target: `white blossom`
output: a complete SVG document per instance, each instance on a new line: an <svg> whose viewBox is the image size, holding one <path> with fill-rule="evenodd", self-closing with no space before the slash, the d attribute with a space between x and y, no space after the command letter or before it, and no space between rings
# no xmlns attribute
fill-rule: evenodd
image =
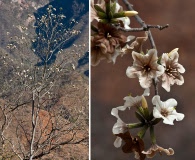
<svg viewBox="0 0 195 160"><path fill-rule="evenodd" d="M134 78L138 77L139 79L140 84L142 88L148 88L150 87L152 83L152 79L161 76L164 72L164 67L161 65L157 64L158 56L157 58L157 53L156 49L150 49L147 54L144 55L140 53L138 53L134 51L132 52L133 60L134 58L133 66L127 68L126 73L126 75L130 78Z"/></svg>
<svg viewBox="0 0 195 160"><path fill-rule="evenodd" d="M177 48L168 53L164 53L162 56L161 60L161 64L164 66L165 70L164 74L161 76L162 80L162 87L168 92L170 92L170 86L174 84L181 85L184 83L184 77L180 74L185 72L185 71L184 67L180 64L178 62L179 55L178 52L178 48Z"/></svg>
<svg viewBox="0 0 195 160"><path fill-rule="evenodd" d="M154 109L153 110L153 116L156 118L161 118L163 119L163 123L171 125L173 125L173 122L174 120L179 121L183 120L184 116L185 115L181 113L177 113L175 107L177 106L177 102L176 100L172 98L167 100L167 101L164 102L160 100L160 96L157 95L153 97L152 101L153 105L155 105Z"/></svg>

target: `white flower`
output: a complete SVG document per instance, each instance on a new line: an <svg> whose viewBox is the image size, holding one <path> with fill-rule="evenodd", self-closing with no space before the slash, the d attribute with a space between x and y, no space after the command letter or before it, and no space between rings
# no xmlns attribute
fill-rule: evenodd
<svg viewBox="0 0 195 160"><path fill-rule="evenodd" d="M157 95L153 97L152 101L153 105L157 106L155 108L154 106L153 112L153 116L156 118L161 118L163 119L163 123L171 125L173 125L173 122L174 120L179 121L183 120L184 116L185 115L181 113L177 113L175 109L176 105L177 107L177 102L176 100L172 98L167 100L168 101L163 102L160 100L160 96Z"/></svg>
<svg viewBox="0 0 195 160"><path fill-rule="evenodd" d="M118 110L123 110L124 109L123 106L119 106L121 107L114 108L112 109L111 114L117 118L117 121L114 125L112 130L113 132L113 134L117 134L124 133L127 131L128 131L128 127L127 126L120 118L118 114Z"/></svg>
<svg viewBox="0 0 195 160"><path fill-rule="evenodd" d="M118 135L116 134L124 133L128 131L128 127L127 126L120 118L118 114L118 110L119 110L123 111L124 109L124 107L122 106L118 106L120 107L113 108L111 112L111 115L115 116L117 119L117 121L114 125L112 130L113 134ZM117 137L114 143L114 145L117 149L118 148L120 147L122 143L122 139L119 137Z"/></svg>
<svg viewBox="0 0 195 160"><path fill-rule="evenodd" d="M148 88L150 87L152 83L152 79L161 76L164 72L164 67L158 64L157 65L158 56L157 58L157 53L156 49L150 49L147 54L144 55L140 53L135 52L135 51L132 52L133 60L134 58L133 66L127 68L126 73L129 78L134 78L138 77L139 79L140 84L142 88Z"/></svg>
<svg viewBox="0 0 195 160"><path fill-rule="evenodd" d="M130 18L128 17L121 17L123 18L118 18L116 19L121 20L124 25L125 30L126 29L130 29L129 24L130 26Z"/></svg>
<svg viewBox="0 0 195 160"><path fill-rule="evenodd" d="M128 96L124 97L125 102L123 107L122 105L121 108L122 110L124 107L124 111L128 106L129 110L131 107L140 107L142 104L142 100L143 96L149 96L150 94L150 90L148 87L147 90L146 88L144 92L141 96L131 97L133 96Z"/></svg>
<svg viewBox="0 0 195 160"><path fill-rule="evenodd" d="M185 71L184 67L180 64L178 62L179 55L178 52L178 48L177 48L168 53L164 53L162 56L161 60L161 64L165 67L165 71L163 75L161 76L162 78L162 87L168 92L170 92L170 86L176 83L178 85L182 85L184 83L184 79L182 75L179 73L184 73Z"/></svg>
<svg viewBox="0 0 195 160"><path fill-rule="evenodd" d="M128 46L128 44L126 44L122 49L119 44L115 49L114 54L112 56L110 61L114 62L112 63L115 64L116 63L116 59L120 54L121 56L122 57L125 53L125 51ZM135 38L135 36L128 36L127 39L126 43L127 42L129 42Z"/></svg>

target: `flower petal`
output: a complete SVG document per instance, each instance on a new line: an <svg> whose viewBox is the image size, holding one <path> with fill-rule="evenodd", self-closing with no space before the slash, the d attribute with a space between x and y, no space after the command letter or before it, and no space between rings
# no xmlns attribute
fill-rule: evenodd
<svg viewBox="0 0 195 160"><path fill-rule="evenodd" d="M163 53L161 59L161 63L160 61L161 65L164 65L162 66L166 67L166 63L169 59L169 57L167 53Z"/></svg>
<svg viewBox="0 0 195 160"><path fill-rule="evenodd" d="M171 98L169 99L165 102L164 102L166 107L169 108L173 108L177 106L177 101L175 99Z"/></svg>
<svg viewBox="0 0 195 160"><path fill-rule="evenodd" d="M150 88L146 88L144 91L143 96L149 96L150 94Z"/></svg>
<svg viewBox="0 0 195 160"><path fill-rule="evenodd" d="M149 88L150 87L152 83L152 79L150 77L146 76L147 77L140 76L139 79L140 84L142 88Z"/></svg>
<svg viewBox="0 0 195 160"><path fill-rule="evenodd" d="M180 64L177 64L177 68L180 73L184 73L185 72L185 68Z"/></svg>
<svg viewBox="0 0 195 160"><path fill-rule="evenodd" d="M156 118L162 118L163 117L160 112L157 108L158 107L154 107L153 112L153 116Z"/></svg>
<svg viewBox="0 0 195 160"><path fill-rule="evenodd" d="M130 25L129 27L130 23L130 18L128 17L124 17L120 18L116 18L119 19L123 22L125 30L126 29L131 29Z"/></svg>
<svg viewBox="0 0 195 160"><path fill-rule="evenodd" d="M161 96L157 95L153 97L152 100L153 106L154 104L159 111L159 113L161 109L164 105L162 101L161 102L160 97Z"/></svg>
<svg viewBox="0 0 195 160"><path fill-rule="evenodd" d="M114 125L112 129L113 134L117 135L116 134L124 133L128 131L128 128L126 124L119 118L115 124Z"/></svg>
<svg viewBox="0 0 195 160"><path fill-rule="evenodd" d="M178 85L182 85L184 83L184 79L182 75L179 75L178 79L175 79L175 83Z"/></svg>
<svg viewBox="0 0 195 160"><path fill-rule="evenodd" d="M118 136L114 142L114 146L117 148L119 148L120 147L122 143L122 139L119 137Z"/></svg>
<svg viewBox="0 0 195 160"><path fill-rule="evenodd" d="M128 97L124 97L125 102L126 101L124 105L124 107L128 108L127 107L130 109L130 107L139 107L141 104L142 96L138 96L134 97L130 96L126 96Z"/></svg>
<svg viewBox="0 0 195 160"><path fill-rule="evenodd" d="M130 78L135 78L140 76L141 72L136 69L136 68L132 66L133 67L128 67L126 71L126 75ZM148 87L147 86L147 88L148 88Z"/></svg>
<svg viewBox="0 0 195 160"><path fill-rule="evenodd" d="M117 2L116 4L115 13L118 13L121 8L121 7Z"/></svg>
<svg viewBox="0 0 195 160"><path fill-rule="evenodd" d="M126 110L127 106L121 106L117 107L118 110L122 111Z"/></svg>
<svg viewBox="0 0 195 160"><path fill-rule="evenodd" d="M167 74L163 74L162 77L162 87L168 92L170 92L171 81L173 81L172 77L170 78Z"/></svg>
<svg viewBox="0 0 195 160"><path fill-rule="evenodd" d="M164 121L163 119L163 123L171 125L174 125L173 121L176 119L176 116L172 115L168 115L167 117L163 117Z"/></svg>
<svg viewBox="0 0 195 160"><path fill-rule="evenodd" d="M127 37L127 41L125 42L129 42L135 38L135 36L131 36L131 35Z"/></svg>
<svg viewBox="0 0 195 160"><path fill-rule="evenodd" d="M178 48L177 48L173 50L169 53L169 56L173 63L177 63L178 61L179 56L178 52Z"/></svg>
<svg viewBox="0 0 195 160"><path fill-rule="evenodd" d="M111 112L111 115L115 116L117 119L119 118L118 113L118 109L117 108L113 108Z"/></svg>
<svg viewBox="0 0 195 160"><path fill-rule="evenodd" d="M175 115L176 119L176 121L180 121L184 119L183 118L186 116L184 114L176 112L176 111L175 109L172 113L172 115Z"/></svg>
<svg viewBox="0 0 195 160"><path fill-rule="evenodd" d="M156 74L157 77L161 76L164 72L165 70L163 66L162 65L158 65L157 67Z"/></svg>

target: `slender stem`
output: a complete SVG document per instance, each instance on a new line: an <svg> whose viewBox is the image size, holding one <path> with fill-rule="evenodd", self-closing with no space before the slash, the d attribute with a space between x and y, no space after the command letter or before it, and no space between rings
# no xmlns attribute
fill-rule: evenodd
<svg viewBox="0 0 195 160"><path fill-rule="evenodd" d="M122 27L119 26L115 27L119 30L121 30L125 32L136 32L147 31L151 28L153 28L157 29L162 30L169 27L169 24L163 25L164 26L156 25L148 25L148 23L145 27L135 28L126 29Z"/></svg>
<svg viewBox="0 0 195 160"><path fill-rule="evenodd" d="M154 126L151 126L150 129L150 135L152 143L152 144L156 144L156 138L154 132Z"/></svg>
<svg viewBox="0 0 195 160"><path fill-rule="evenodd" d="M155 89L155 95L158 95L158 83L157 76L155 79L154 77L152 81Z"/></svg>
<svg viewBox="0 0 195 160"><path fill-rule="evenodd" d="M143 21L139 15L136 15L134 16L136 20L143 28L147 28L147 26L145 22ZM152 48L155 48L156 50L156 47L152 34L150 30L148 30L148 35ZM132 11L134 10L132 6L127 0L123 0L123 1L129 10Z"/></svg>
<svg viewBox="0 0 195 160"><path fill-rule="evenodd" d="M141 126L145 125L142 123L130 123L132 124L127 124L127 127L130 129L143 127Z"/></svg>
<svg viewBox="0 0 195 160"><path fill-rule="evenodd" d="M137 135L142 139L144 136L148 128L148 126L146 124L138 133Z"/></svg>

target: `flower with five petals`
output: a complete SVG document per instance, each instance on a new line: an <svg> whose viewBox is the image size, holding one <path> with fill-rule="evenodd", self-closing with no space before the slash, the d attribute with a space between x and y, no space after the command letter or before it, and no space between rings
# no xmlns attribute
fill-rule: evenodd
<svg viewBox="0 0 195 160"><path fill-rule="evenodd" d="M171 125L173 125L173 122L174 120L179 121L183 120L184 116L185 115L181 113L177 113L175 107L177 106L177 102L176 100L172 98L167 100L167 101L164 102L160 100L160 96L157 95L153 97L152 100L153 105L157 106L155 108L154 106L153 112L153 116L156 118L161 118L163 119L163 123Z"/></svg>
<svg viewBox="0 0 195 160"><path fill-rule="evenodd" d="M133 66L127 68L126 73L126 75L130 78L134 78L138 77L139 79L140 84L142 88L148 88L150 87L152 83L152 79L161 76L164 72L164 68L163 66L158 64L157 61L158 59L157 54L157 50L155 49L150 49L147 54L144 55L140 53L138 53L134 51L132 52L132 56L134 60L133 65Z"/></svg>
<svg viewBox="0 0 195 160"><path fill-rule="evenodd" d="M179 55L178 52L178 48L177 48L168 53L164 53L162 56L161 61L161 65L163 65L165 69L165 71L163 75L161 76L162 80L162 87L168 92L170 92L170 86L176 83L178 85L182 85L184 82L184 77L180 74L185 72L185 71L184 67L180 64L178 62Z"/></svg>

